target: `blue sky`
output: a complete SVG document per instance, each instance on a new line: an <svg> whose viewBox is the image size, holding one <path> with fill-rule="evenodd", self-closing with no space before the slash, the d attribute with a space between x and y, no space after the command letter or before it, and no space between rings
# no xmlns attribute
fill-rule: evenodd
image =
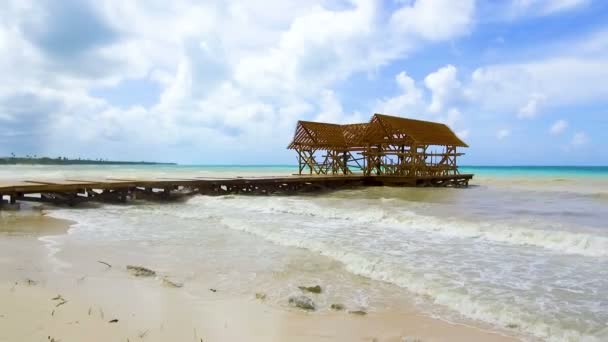
<svg viewBox="0 0 608 342"><path fill-rule="evenodd" d="M595 0L416 0L375 1L371 0L233 1L166 1L7 0L0 3L0 73L0 155L26 154L117 159L171 161L188 164L284 164L296 161L292 152L286 149L298 119L348 123L368 120L374 112L446 122L470 145L463 163L481 165L608 165L608 1Z"/></svg>

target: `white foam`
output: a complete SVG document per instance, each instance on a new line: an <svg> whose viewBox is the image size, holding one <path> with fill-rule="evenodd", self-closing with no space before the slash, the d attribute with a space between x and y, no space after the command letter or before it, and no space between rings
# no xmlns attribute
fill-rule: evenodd
<svg viewBox="0 0 608 342"><path fill-rule="evenodd" d="M100 227L95 227L95 235L115 238L123 234L140 238L135 230L128 232L117 229L123 220L137 217L139 211L151 210L160 215L195 221L213 219L232 229L253 234L279 245L303 248L325 255L343 263L349 272L378 280L395 284L466 317L491 323L501 327L516 326L516 330L551 341L598 341L602 339L584 333L595 334L580 326L561 324L562 320L554 317L559 312L535 313L533 305L522 307L504 298L479 296L467 290L484 291L484 286L492 288L499 281L517 283L517 274L498 275L487 284L463 284L459 286L440 277L451 277L438 272L427 278L426 271L434 272L432 267L411 261L422 256L398 254L406 241L391 250L377 250L383 247L373 244L374 234L381 233L388 239L408 239L419 235L441 243L466 238L467 246L457 246L451 251L457 258L462 255L459 248L468 248L472 246L506 246L516 253L529 249L519 246L535 246L543 249L530 249L535 253L551 255L567 254L582 255L579 259L590 260L608 255L608 243L606 237L555 229L551 230L524 226L518 223L505 223L489 224L421 215L409 210L400 210L403 202L392 199L383 201L391 204L382 208L373 201L353 199L346 208L343 200L335 199L291 197L197 197L180 206L128 207L107 207L102 210L82 212L69 210L56 212L61 217L81 222L78 229L90 229L96 218L104 217L104 222L113 222L115 216L116 226L106 232ZM500 271L502 263L499 258L503 253L486 260L492 270ZM424 262L444 262L448 255L424 255ZM458 268L475 271L476 258L470 265L459 259ZM134 227L142 226L142 222L134 220ZM534 285L538 285L538 275L534 274ZM469 281L468 275L455 281ZM532 302L536 299L532 295L524 301ZM527 295L526 290L524 283L521 296ZM143 231L147 237L152 232Z"/></svg>
<svg viewBox="0 0 608 342"><path fill-rule="evenodd" d="M599 342L597 337L582 334L577 331L549 324L527 312L520 310L517 306L513 306L497 300L481 302L476 300L472 297L455 289L443 286L435 279L426 279L407 270L406 264L398 267L382 259L371 259L358 253L342 249L335 245L312 239L303 239L297 236L290 236L279 231L266 229L246 221L229 218L225 218L221 221L229 228L253 234L280 245L308 249L342 262L348 271L360 275L376 280L392 283L424 297L431 298L433 302L455 311L468 318L494 324L501 327L511 326L515 330L536 336L551 341L576 341Z"/></svg>
<svg viewBox="0 0 608 342"><path fill-rule="evenodd" d="M218 198L203 197L196 200L198 204L210 201L219 201L227 207L232 207L238 210L255 211L262 213L276 213L347 220L357 223L373 224L394 229L415 230L451 237L483 239L492 242L540 247L557 253L574 254L592 257L608 257L608 237L582 233L559 230L559 226L545 227L523 227L521 223L473 222L459 219L441 218L417 214L409 210L392 211L376 206L363 207L362 205L346 208L342 208L331 205L319 205L307 200L276 198L270 198L251 200L236 198L229 200Z"/></svg>

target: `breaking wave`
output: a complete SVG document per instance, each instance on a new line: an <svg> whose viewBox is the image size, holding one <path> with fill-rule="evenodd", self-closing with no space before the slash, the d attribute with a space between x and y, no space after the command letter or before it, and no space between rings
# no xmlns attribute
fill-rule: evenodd
<svg viewBox="0 0 608 342"><path fill-rule="evenodd" d="M467 318L494 324L500 327L507 328L536 336L549 341L578 341L597 342L601 340L593 336L581 334L580 332L544 322L536 317L532 313L524 311L515 306L496 299L481 301L459 289L441 285L437 279L427 279L410 272L404 264L395 265L387 260L367 257L359 253L340 249L334 245L311 239L299 239L274 231L265 229L243 220L225 218L220 221L229 228L252 234L282 246L295 247L307 249L341 262L349 272L376 280L391 283L404 288L413 293L429 299L434 303L448 308Z"/></svg>
<svg viewBox="0 0 608 342"><path fill-rule="evenodd" d="M219 201L228 208L272 214L288 214L306 217L320 217L328 219L339 219L361 224L374 224L394 229L422 231L449 237L482 239L492 242L539 247L559 253L574 254L592 257L608 257L608 237L596 235L559 230L560 226L544 227L526 227L519 223L487 222L474 222L457 219L441 218L422 215L406 210L389 210L375 206L345 208L315 204L310 201L279 198L268 198L252 200L245 198L222 199L203 197L194 201L202 203L210 201Z"/></svg>

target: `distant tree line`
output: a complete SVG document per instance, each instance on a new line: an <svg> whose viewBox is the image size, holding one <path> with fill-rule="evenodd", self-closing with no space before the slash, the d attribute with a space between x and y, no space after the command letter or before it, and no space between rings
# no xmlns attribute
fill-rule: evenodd
<svg viewBox="0 0 608 342"><path fill-rule="evenodd" d="M15 165L19 164L40 165L176 165L173 163L145 162L146 161L113 161L101 158L97 159L69 158L64 156L60 156L55 158L47 157L39 157L36 155L27 155L20 157L15 155L15 153L11 153L9 157L0 157L0 165Z"/></svg>

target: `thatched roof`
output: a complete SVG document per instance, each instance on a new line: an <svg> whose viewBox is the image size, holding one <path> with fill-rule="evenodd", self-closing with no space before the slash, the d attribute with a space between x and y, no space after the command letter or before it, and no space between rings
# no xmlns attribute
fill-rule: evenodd
<svg viewBox="0 0 608 342"><path fill-rule="evenodd" d="M305 121L298 121L293 141L289 144L288 149L304 148L319 149L344 149L360 147L370 144L376 144L396 142L414 143L422 145L450 145L464 147L468 147L446 124L405 118L375 113L369 123L360 123L343 125Z"/></svg>

